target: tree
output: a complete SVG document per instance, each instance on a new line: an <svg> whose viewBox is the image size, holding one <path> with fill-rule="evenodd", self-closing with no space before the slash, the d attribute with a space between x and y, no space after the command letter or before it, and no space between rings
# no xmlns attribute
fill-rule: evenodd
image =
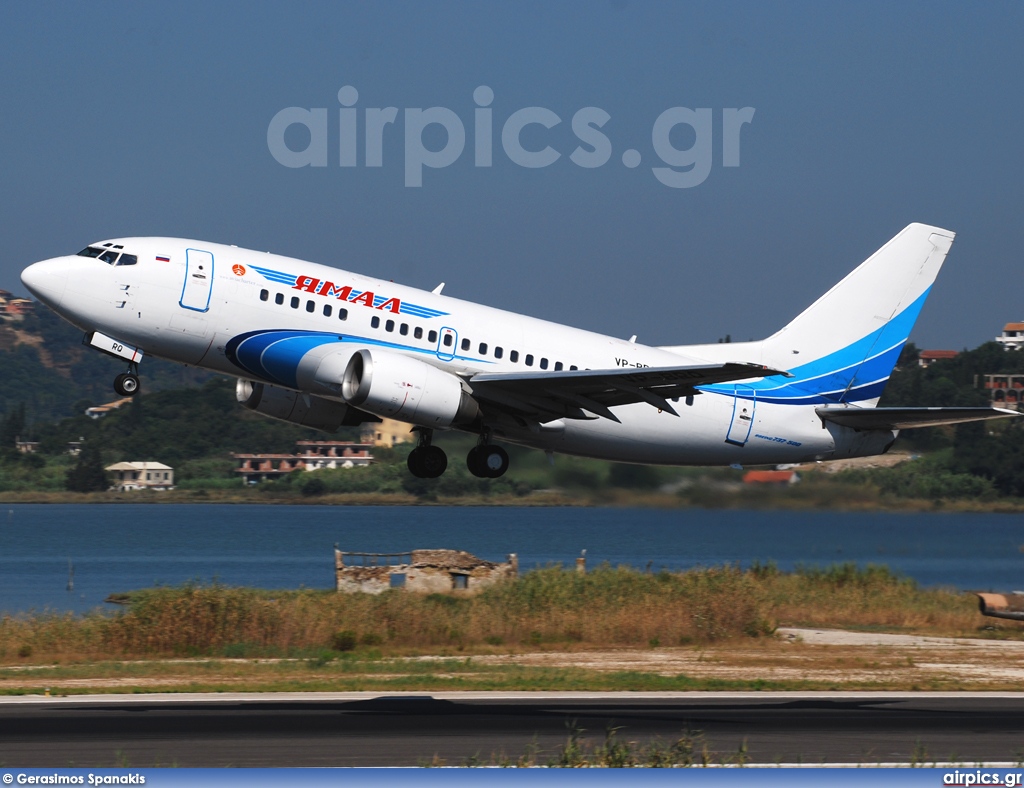
<svg viewBox="0 0 1024 788"><path fill-rule="evenodd" d="M77 464L67 472L65 480L65 487L71 491L87 493L86 492L106 491L110 484L105 472L100 452L97 445L87 442L83 446L79 455Z"/></svg>
<svg viewBox="0 0 1024 788"><path fill-rule="evenodd" d="M14 448L17 440L25 437L26 418L25 415L25 406L23 402L12 408L6 415L0 425L0 445L6 448Z"/></svg>

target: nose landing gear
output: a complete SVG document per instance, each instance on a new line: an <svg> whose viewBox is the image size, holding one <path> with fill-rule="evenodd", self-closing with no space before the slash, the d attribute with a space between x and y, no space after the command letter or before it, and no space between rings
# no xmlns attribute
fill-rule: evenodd
<svg viewBox="0 0 1024 788"><path fill-rule="evenodd" d="M114 378L113 388L118 395L124 397L133 397L139 392L140 384L137 365L133 363L130 366L128 372L119 374Z"/></svg>

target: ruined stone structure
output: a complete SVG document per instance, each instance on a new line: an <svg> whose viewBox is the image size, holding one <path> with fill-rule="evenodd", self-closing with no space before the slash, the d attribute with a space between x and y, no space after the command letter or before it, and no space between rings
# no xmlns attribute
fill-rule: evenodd
<svg viewBox="0 0 1024 788"><path fill-rule="evenodd" d="M335 545L336 588L340 592L380 593L388 589L400 589L421 593L457 593L461 595L472 594L498 582L517 577L518 561L515 554L510 554L506 563L495 563L483 560L464 551L442 549L432 550L415 550L405 553L390 554L345 552Z"/></svg>

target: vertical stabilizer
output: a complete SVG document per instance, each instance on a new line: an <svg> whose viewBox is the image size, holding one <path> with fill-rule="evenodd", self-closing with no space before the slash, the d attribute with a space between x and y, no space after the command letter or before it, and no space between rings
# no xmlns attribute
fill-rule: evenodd
<svg viewBox="0 0 1024 788"><path fill-rule="evenodd" d="M955 237L952 231L916 223L908 226L781 330L762 342L763 363L790 370L794 377L781 386L765 380L758 393L759 398L789 401L848 403L873 406L879 398Z"/></svg>

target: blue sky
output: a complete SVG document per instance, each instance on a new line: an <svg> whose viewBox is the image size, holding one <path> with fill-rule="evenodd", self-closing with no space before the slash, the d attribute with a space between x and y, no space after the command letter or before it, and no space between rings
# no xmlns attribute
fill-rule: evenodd
<svg viewBox="0 0 1024 788"><path fill-rule="evenodd" d="M427 288L446 280L448 294L653 344L757 338L775 331L910 221L953 228L959 236L912 338L924 347L971 348L1024 316L1020 230L1024 168L1024 6L1019 3L643 3L615 0L579 3L191 3L6 4L0 13L6 40L0 54L3 253L0 286L23 293L17 274L26 265L110 236L165 235L198 238L291 255ZM706 180L691 188L669 188L651 172L660 162L651 138L655 120L670 107L710 108L712 165ZM404 110L444 106L458 116L468 132L465 152L449 167L424 170L422 188L405 186ZM268 149L269 121L286 107L327 108L329 166L287 168ZM358 166L338 167L338 90L347 84L358 89L357 116L362 125L366 108L397 107L399 120L385 130L381 168ZM520 139L527 150L550 146L562 155L550 166L529 169L510 161L500 142L502 125L515 111L532 106L548 108L562 120L555 127L527 126ZM588 169L573 163L572 115L585 106L602 108L612 155L604 166ZM493 167L474 167L474 90L484 84L493 90ZM740 134L740 167L723 167L723 109L745 107L756 112ZM679 151L694 145L697 133L678 125L668 138ZM423 137L427 147L443 148L447 135L434 125ZM301 149L309 133L292 126L286 142ZM627 148L640 153L639 167L622 164Z"/></svg>

